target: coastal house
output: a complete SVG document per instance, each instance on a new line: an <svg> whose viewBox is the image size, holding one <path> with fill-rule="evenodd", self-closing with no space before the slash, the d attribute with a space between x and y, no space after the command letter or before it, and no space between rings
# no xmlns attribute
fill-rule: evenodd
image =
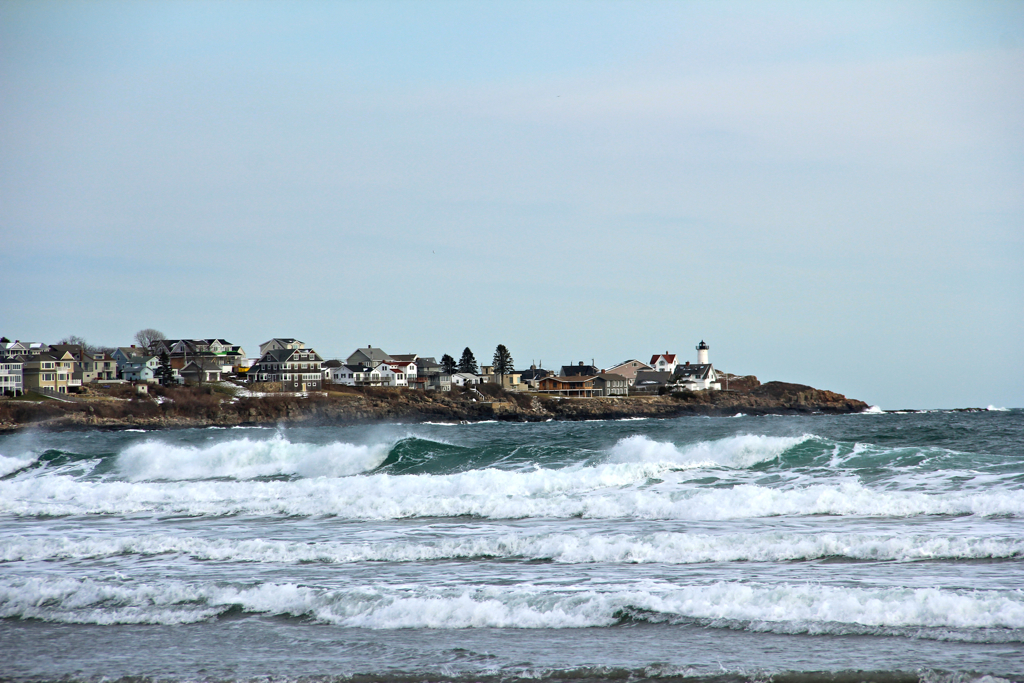
<svg viewBox="0 0 1024 683"><path fill-rule="evenodd" d="M595 376L601 372L595 365L585 365L583 361L581 361L576 365L571 364L561 367L560 377Z"/></svg>
<svg viewBox="0 0 1024 683"><path fill-rule="evenodd" d="M481 366L481 375L484 383L500 384L501 388L507 391L524 391L529 387L521 381L522 372L517 371L513 371L500 375L494 372L493 366Z"/></svg>
<svg viewBox="0 0 1024 683"><path fill-rule="evenodd" d="M156 382L156 377L157 371L160 365L160 358L157 356L137 356L126 363L122 369L122 379L129 381Z"/></svg>
<svg viewBox="0 0 1024 683"><path fill-rule="evenodd" d="M650 371L654 369L651 366L636 359L629 359L603 371L610 374L616 374L626 378L631 387L635 380L637 372L642 371Z"/></svg>
<svg viewBox="0 0 1024 683"><path fill-rule="evenodd" d="M50 346L50 352L56 351L60 353L69 352L74 358L76 363L75 368L76 376L85 384L99 380L115 380L117 376L117 363L111 355L101 351L88 353L83 345L75 344L58 344Z"/></svg>
<svg viewBox="0 0 1024 683"><path fill-rule="evenodd" d="M674 371L679 362L677 354L669 354L666 350L666 354L653 355L649 364L652 369L659 372L666 372L670 374Z"/></svg>
<svg viewBox="0 0 1024 683"><path fill-rule="evenodd" d="M520 382L530 389L537 390L540 380L553 374L552 372L538 367L532 364L529 370L525 370L520 373Z"/></svg>
<svg viewBox="0 0 1024 683"><path fill-rule="evenodd" d="M666 371L639 371L631 389L635 393L657 393L667 385L672 376Z"/></svg>
<svg viewBox="0 0 1024 683"><path fill-rule="evenodd" d="M368 387L377 387L382 386L382 380L380 372L373 366L366 364L344 364L331 370L331 381L336 384L351 386Z"/></svg>
<svg viewBox="0 0 1024 683"><path fill-rule="evenodd" d="M24 393L23 369L23 361L16 357L5 357L0 359L0 395L18 396Z"/></svg>
<svg viewBox="0 0 1024 683"><path fill-rule="evenodd" d="M202 360L215 363L220 366L222 373L236 373L245 372L245 368L249 367L249 361L242 346L231 344L225 340L216 338L208 339L172 339L160 340L153 345L152 354L157 356L166 351L170 359L172 368L181 369L191 360ZM148 355L150 351L142 350Z"/></svg>
<svg viewBox="0 0 1024 683"><path fill-rule="evenodd" d="M374 367L382 362L394 359L381 349L370 346L358 348L346 359L345 363L355 365L369 365Z"/></svg>
<svg viewBox="0 0 1024 683"><path fill-rule="evenodd" d="M268 351L286 349L300 349L305 348L305 344L301 341L291 338L274 338L263 343L259 347L260 358Z"/></svg>
<svg viewBox="0 0 1024 683"><path fill-rule="evenodd" d="M13 342L6 341L0 343L0 358L28 357L49 351L48 345L40 342L21 342L16 340Z"/></svg>
<svg viewBox="0 0 1024 683"><path fill-rule="evenodd" d="M64 394L68 393L69 388L80 386L81 380L74 377L75 361L73 356L68 351L61 354L47 352L36 355L19 357L23 365L23 383L24 391L31 391L43 393Z"/></svg>
<svg viewBox="0 0 1024 683"><path fill-rule="evenodd" d="M396 383L390 386L410 386L410 382L414 382L417 376L417 362L409 360L400 360L395 359L382 362L379 367L386 367L394 374ZM381 378L384 379L384 374Z"/></svg>
<svg viewBox="0 0 1024 683"><path fill-rule="evenodd" d="M458 372L451 375L451 383L456 386L462 387L482 384L484 380L483 376L470 373L466 373Z"/></svg>
<svg viewBox="0 0 1024 683"><path fill-rule="evenodd" d="M220 382L222 373L221 366L215 362L202 359L189 361L178 373L181 378L184 382L191 383Z"/></svg>
<svg viewBox="0 0 1024 683"><path fill-rule="evenodd" d="M567 397L589 398L598 395L599 390L595 385L596 376L549 376L540 380L538 391L546 394Z"/></svg>
<svg viewBox="0 0 1024 683"><path fill-rule="evenodd" d="M594 379L594 386L597 391L596 395L608 397L613 396L628 396L630 384L627 378L620 375L609 373L601 373Z"/></svg>
<svg viewBox="0 0 1024 683"><path fill-rule="evenodd" d="M323 360L314 349L302 348L268 350L249 370L247 374L249 381L281 383L283 391L303 392L321 390L323 382Z"/></svg>
<svg viewBox="0 0 1024 683"><path fill-rule="evenodd" d="M676 367L671 380L674 386L692 391L709 390L720 390L721 386L717 374L709 360L709 346L702 340L696 347L698 354L698 363L692 364L688 361Z"/></svg>

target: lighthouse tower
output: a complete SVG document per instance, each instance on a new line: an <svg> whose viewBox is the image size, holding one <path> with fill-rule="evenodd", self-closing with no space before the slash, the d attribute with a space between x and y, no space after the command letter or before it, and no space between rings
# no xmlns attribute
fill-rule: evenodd
<svg viewBox="0 0 1024 683"><path fill-rule="evenodd" d="M699 364L709 364L708 353L710 347L702 340L696 347L697 353L698 351L697 362Z"/></svg>

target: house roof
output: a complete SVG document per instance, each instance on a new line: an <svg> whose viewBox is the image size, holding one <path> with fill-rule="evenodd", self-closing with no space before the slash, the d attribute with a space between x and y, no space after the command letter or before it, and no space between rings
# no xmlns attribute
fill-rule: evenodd
<svg viewBox="0 0 1024 683"><path fill-rule="evenodd" d="M406 361L413 362L418 360L419 358L418 354L394 354L390 357L397 361Z"/></svg>
<svg viewBox="0 0 1024 683"><path fill-rule="evenodd" d="M639 371L637 375L634 385L638 387L643 386L663 385L668 382L670 375L667 371Z"/></svg>
<svg viewBox="0 0 1024 683"><path fill-rule="evenodd" d="M713 367L712 364L684 364L676 367L673 377L676 379L690 379L699 380L708 379Z"/></svg>
<svg viewBox="0 0 1024 683"><path fill-rule="evenodd" d="M562 366L560 375L563 377L568 377L581 375L594 376L600 374L600 370L596 367L592 365L568 365L566 366Z"/></svg>
<svg viewBox="0 0 1024 683"><path fill-rule="evenodd" d="M676 354L667 354L659 354L653 355L649 364L649 365L654 366L660 358L664 358L668 364L674 363L676 359Z"/></svg>
<svg viewBox="0 0 1024 683"><path fill-rule="evenodd" d="M394 359L391 356L378 347L358 347L348 358L350 359L358 354L371 361L385 361Z"/></svg>

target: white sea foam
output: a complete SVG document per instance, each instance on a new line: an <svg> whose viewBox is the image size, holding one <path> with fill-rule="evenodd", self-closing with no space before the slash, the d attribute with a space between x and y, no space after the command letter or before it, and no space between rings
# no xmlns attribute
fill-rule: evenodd
<svg viewBox="0 0 1024 683"><path fill-rule="evenodd" d="M655 441L643 435L635 435L621 439L611 450L611 462L623 462L666 463L684 468L711 467L748 468L759 463L774 460L787 450L815 437L809 434L798 437L779 437L747 434L730 437L714 441L706 441L680 446L667 442Z"/></svg>
<svg viewBox="0 0 1024 683"><path fill-rule="evenodd" d="M36 460L35 456L29 456L13 457L0 455L0 477L2 477L22 469L30 465Z"/></svg>
<svg viewBox="0 0 1024 683"><path fill-rule="evenodd" d="M361 445L339 442L322 445L292 443L278 434L271 439L259 440L243 438L202 447L171 445L158 440L152 440L130 446L117 457L116 468L128 479L134 481L155 480L182 480L227 477L246 479L264 476L285 475L339 477L369 470L383 463L391 444Z"/></svg>
<svg viewBox="0 0 1024 683"><path fill-rule="evenodd" d="M32 577L20 579L0 578L0 618L34 618L67 623L184 623L207 619L236 606L247 612L309 617L325 623L376 629L417 628L575 628L613 625L626 614L657 620L701 620L708 625L764 631L827 633L909 632L915 635L970 640L1024 641L1024 592L1017 590L989 591L961 591L934 589L828 587L814 584L778 585L724 582L700 585L684 585L648 580L626 586L560 587L547 585L405 586L374 585L335 587L318 587L268 583L253 585L195 584L173 581L142 585L119 578L107 580Z"/></svg>
<svg viewBox="0 0 1024 683"><path fill-rule="evenodd" d="M861 414L885 414L884 410L878 405L873 405L861 412Z"/></svg>
<svg viewBox="0 0 1024 683"><path fill-rule="evenodd" d="M567 517L713 520L786 515L914 516L919 515L999 515L1024 516L1024 498L1018 488L934 493L875 489L852 480L773 487L747 483L727 488L708 488L684 483L688 474L654 463L615 463L589 467L526 471L478 470L446 475L395 475L377 474L343 478L308 478L291 481L84 481L66 477L21 477L0 481L0 513L23 515L135 514L229 515L236 514L321 516L330 515L356 519L383 519L469 515L491 518Z"/></svg>
<svg viewBox="0 0 1024 683"><path fill-rule="evenodd" d="M894 561L989 559L1024 557L1024 538L820 533L696 534L665 532L637 535L624 534L540 533L504 532L495 534L430 540L353 543L331 542L306 543L256 539L214 539L160 535L75 538L14 538L0 541L0 562L31 561L73 561L135 555L141 556L182 555L201 561L278 563L290 564L315 562L333 564L373 561L410 562L487 557L553 561L559 563L645 563L686 564L716 562L781 562L838 557L855 560Z"/></svg>
<svg viewBox="0 0 1024 683"><path fill-rule="evenodd" d="M1009 409L1008 409L1004 407L995 407L995 406L991 404L987 407L986 411L1003 412L1009 412Z"/></svg>

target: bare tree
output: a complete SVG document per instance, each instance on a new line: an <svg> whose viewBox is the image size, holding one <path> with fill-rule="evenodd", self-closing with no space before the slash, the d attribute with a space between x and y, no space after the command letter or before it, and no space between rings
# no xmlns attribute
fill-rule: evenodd
<svg viewBox="0 0 1024 683"><path fill-rule="evenodd" d="M154 344L159 341L166 339L165 335L161 332L152 328L148 328L140 330L136 333L134 338L138 346L146 349L152 352Z"/></svg>

